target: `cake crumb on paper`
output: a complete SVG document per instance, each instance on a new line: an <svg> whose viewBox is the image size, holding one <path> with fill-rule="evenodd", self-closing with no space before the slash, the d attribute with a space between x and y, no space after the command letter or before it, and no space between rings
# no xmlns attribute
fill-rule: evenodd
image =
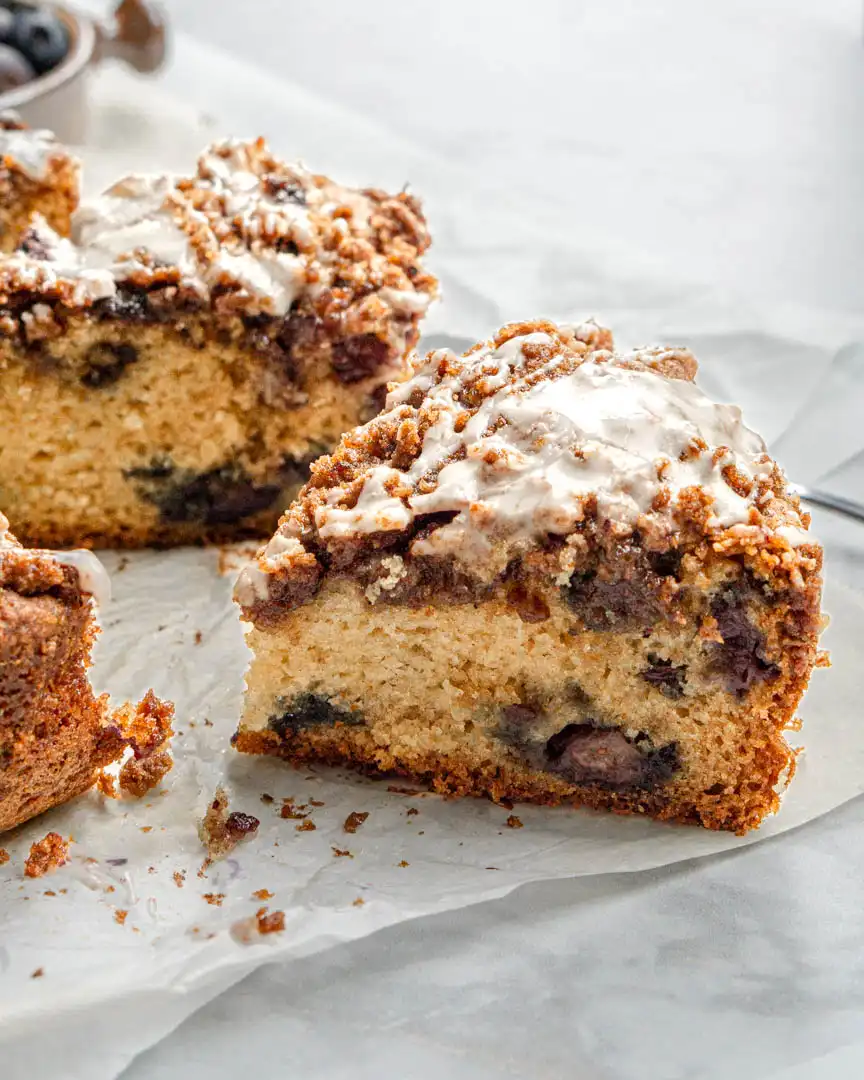
<svg viewBox="0 0 864 1080"><path fill-rule="evenodd" d="M10 858L9 852L6 849L0 848L0 865L3 865L9 862Z"/></svg>
<svg viewBox="0 0 864 1080"><path fill-rule="evenodd" d="M359 907L364 905L366 903L362 897L358 897L352 902L352 906Z"/></svg>
<svg viewBox="0 0 864 1080"><path fill-rule="evenodd" d="M174 704L170 702L159 700L151 689L137 705L127 704L115 711L112 719L119 727L134 753L121 767L119 775L119 787L138 799L150 792L173 767L173 760L167 747L173 733Z"/></svg>
<svg viewBox="0 0 864 1080"><path fill-rule="evenodd" d="M236 921L231 927L231 936L238 942L242 944L251 944L257 938L261 936L284 931L285 927L285 919L284 912L280 910L268 914L268 907L262 907L251 917Z"/></svg>
<svg viewBox="0 0 864 1080"><path fill-rule="evenodd" d="M177 870L172 874L175 885L179 888L182 888L185 883L186 872Z"/></svg>
<svg viewBox="0 0 864 1080"><path fill-rule="evenodd" d="M523 823L518 816L511 814L506 820L507 827L514 829L524 828Z"/></svg>
<svg viewBox="0 0 864 1080"><path fill-rule="evenodd" d="M335 846L332 846L332 850L334 857L345 857L352 858L354 857L351 851L347 849L341 849Z"/></svg>
<svg viewBox="0 0 864 1080"><path fill-rule="evenodd" d="M98 791L107 798L115 799L119 797L115 776L102 769L98 776L96 786Z"/></svg>
<svg viewBox="0 0 864 1080"><path fill-rule="evenodd" d="M209 904L213 906L222 906L226 894L222 893L205 893L207 894L202 894L203 898Z"/></svg>
<svg viewBox="0 0 864 1080"><path fill-rule="evenodd" d="M30 977L35 979L36 978L40 978L44 976L44 968L40 967L33 971Z"/></svg>
<svg viewBox="0 0 864 1080"><path fill-rule="evenodd" d="M419 814L419 809L415 807L409 807L406 811L406 816L413 816Z"/></svg>
<svg viewBox="0 0 864 1080"><path fill-rule="evenodd" d="M203 872L211 861L224 858L242 839L255 835L260 825L259 819L251 815L237 811L229 811L229 798L224 788L219 785L199 826L199 838L209 854L198 875L203 877Z"/></svg>
<svg viewBox="0 0 864 1080"><path fill-rule="evenodd" d="M343 825L343 830L347 833L353 834L357 832L358 828L366 821L369 816L369 812L359 812L353 811L347 817Z"/></svg>
<svg viewBox="0 0 864 1080"><path fill-rule="evenodd" d="M69 849L69 841L64 840L57 832L50 832L41 840L36 842L32 845L24 867L25 876L33 878L40 877L66 863Z"/></svg>
<svg viewBox="0 0 864 1080"><path fill-rule="evenodd" d="M267 889L263 888L252 893L253 898L262 901L271 899L275 894Z"/></svg>
<svg viewBox="0 0 864 1080"><path fill-rule="evenodd" d="M121 925L124 925L129 914L128 910L122 909L117 909L114 913L114 918L117 923Z"/></svg>
<svg viewBox="0 0 864 1080"><path fill-rule="evenodd" d="M401 868L404 868L410 866L409 862L403 859L397 864L396 865Z"/></svg>
<svg viewBox="0 0 864 1080"><path fill-rule="evenodd" d="M296 831L313 831L317 828L313 821L308 819L303 821L295 827Z"/></svg>

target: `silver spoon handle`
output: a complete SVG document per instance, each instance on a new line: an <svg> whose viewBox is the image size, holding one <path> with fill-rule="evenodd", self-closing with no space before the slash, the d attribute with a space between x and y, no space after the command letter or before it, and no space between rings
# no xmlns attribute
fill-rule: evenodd
<svg viewBox="0 0 864 1080"><path fill-rule="evenodd" d="M816 489L811 489L799 484L789 484L789 489L803 500L823 508L831 510L860 521L864 522L864 505L855 501L838 496Z"/></svg>

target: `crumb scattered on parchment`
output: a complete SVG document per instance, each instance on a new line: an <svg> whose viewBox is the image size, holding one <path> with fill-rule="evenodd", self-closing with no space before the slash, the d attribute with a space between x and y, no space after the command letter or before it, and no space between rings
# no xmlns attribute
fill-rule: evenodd
<svg viewBox="0 0 864 1080"><path fill-rule="evenodd" d="M406 816L413 816L419 814L418 808L414 807L409 807L406 811Z"/></svg>
<svg viewBox="0 0 864 1080"><path fill-rule="evenodd" d="M332 846L332 849L334 857L345 857L352 858L354 857L350 850L346 849L341 849L335 846Z"/></svg>
<svg viewBox="0 0 864 1080"><path fill-rule="evenodd" d="M303 821L295 827L296 831L315 831L317 827L316 826L313 821L308 819Z"/></svg>
<svg viewBox="0 0 864 1080"><path fill-rule="evenodd" d="M301 820L308 817L309 811L306 804L297 805L292 797L287 797L282 799L282 806L280 812L280 817L289 820Z"/></svg>
<svg viewBox="0 0 864 1080"><path fill-rule="evenodd" d="M365 903L364 899L358 896L353 902L353 906L358 907L363 906Z"/></svg>
<svg viewBox="0 0 864 1080"><path fill-rule="evenodd" d="M175 709L171 702L160 701L150 689L142 700L135 706L127 704L114 713L113 720L120 728L133 751L133 755L122 765L119 775L119 784L121 789L140 799L157 785L173 766L173 761L167 747L173 733L172 724Z"/></svg>
<svg viewBox="0 0 864 1080"><path fill-rule="evenodd" d="M347 833L353 834L357 832L358 828L363 825L370 813L366 812L358 812L354 811L349 814L343 825L343 830Z"/></svg>
<svg viewBox="0 0 864 1080"><path fill-rule="evenodd" d="M116 889L114 885L110 885L106 886L104 891L109 894L113 893L117 890Z"/></svg>
<svg viewBox="0 0 864 1080"><path fill-rule="evenodd" d="M425 794L423 791L396 785L387 785L386 792L391 793L400 794L410 796L419 796Z"/></svg>
<svg viewBox="0 0 864 1080"><path fill-rule="evenodd" d="M194 645L200 645L203 639L203 635L201 631L197 630L194 635Z"/></svg>
<svg viewBox="0 0 864 1080"><path fill-rule="evenodd" d="M523 823L517 815L510 814L506 820L507 827L514 829L518 829L523 827Z"/></svg>
<svg viewBox="0 0 864 1080"><path fill-rule="evenodd" d="M271 899L275 894L264 888L262 888L252 893L253 898L262 901Z"/></svg>
<svg viewBox="0 0 864 1080"><path fill-rule="evenodd" d="M68 854L69 842L65 840L56 832L49 832L44 838L32 845L24 868L25 876L34 878L39 877L65 864Z"/></svg>
<svg viewBox="0 0 864 1080"><path fill-rule="evenodd" d="M51 897L54 897L58 894L53 890L45 890L43 894L43 895Z"/></svg>
<svg viewBox="0 0 864 1080"><path fill-rule="evenodd" d="M274 797L267 793L262 793L260 797L261 802L268 805L274 803Z"/></svg>
<svg viewBox="0 0 864 1080"><path fill-rule="evenodd" d="M182 888L184 886L186 874L185 871L175 871L173 874L173 879L175 884L178 888Z"/></svg>
<svg viewBox="0 0 864 1080"><path fill-rule="evenodd" d="M128 910L122 909L116 909L114 913L114 918L117 923L121 925L124 925L129 914Z"/></svg>
<svg viewBox="0 0 864 1080"><path fill-rule="evenodd" d="M5 863L9 862L10 858L9 852L5 849L0 848L0 865L4 865Z"/></svg>
<svg viewBox="0 0 864 1080"><path fill-rule="evenodd" d="M44 968L40 967L33 971L30 977L35 979L36 978L40 978L44 976Z"/></svg>
<svg viewBox="0 0 864 1080"><path fill-rule="evenodd" d="M261 907L253 917L239 920L231 926L231 935L238 942L244 944L252 943L259 936L285 931L285 917L283 911L275 911L269 914L267 907Z"/></svg>
<svg viewBox="0 0 864 1080"><path fill-rule="evenodd" d="M226 894L222 893L207 893L202 895L207 903L213 906L222 906Z"/></svg>
<svg viewBox="0 0 864 1080"><path fill-rule="evenodd" d="M105 797L115 799L119 797L117 792L116 779L113 775L103 770L99 774L96 786L99 792Z"/></svg>
<svg viewBox="0 0 864 1080"><path fill-rule="evenodd" d="M310 799L309 804L310 806L318 808L325 806L326 804L325 802L320 800Z"/></svg>
<svg viewBox="0 0 864 1080"><path fill-rule="evenodd" d="M224 858L243 839L256 833L260 824L259 819L251 815L237 811L229 811L229 801L227 793L221 785L216 790L215 794L199 827L199 836L208 853L208 862Z"/></svg>
<svg viewBox="0 0 864 1080"><path fill-rule="evenodd" d="M152 831L153 827L151 826L141 826L139 830L143 833L148 833Z"/></svg>
<svg viewBox="0 0 864 1080"><path fill-rule="evenodd" d="M403 867L401 868L407 867L410 865L407 861L403 859L396 865L399 867Z"/></svg>

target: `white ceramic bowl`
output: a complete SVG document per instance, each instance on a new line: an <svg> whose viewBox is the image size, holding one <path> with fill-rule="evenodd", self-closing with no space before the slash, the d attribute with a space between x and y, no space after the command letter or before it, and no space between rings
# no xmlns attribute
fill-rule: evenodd
<svg viewBox="0 0 864 1080"><path fill-rule="evenodd" d="M124 61L140 72L154 72L162 65L166 52L166 22L158 7L144 0L123 0L117 5L111 22L101 23L63 7L54 8L69 30L70 46L66 56L57 67L28 83L0 95L0 110L14 109L30 126L51 129L62 142L74 144L84 141L87 117L87 83L89 70L102 59L113 58ZM34 2L30 6L41 6Z"/></svg>

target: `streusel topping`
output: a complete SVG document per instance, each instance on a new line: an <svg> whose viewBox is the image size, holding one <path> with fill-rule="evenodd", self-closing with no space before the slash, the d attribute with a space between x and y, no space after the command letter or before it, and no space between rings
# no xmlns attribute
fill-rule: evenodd
<svg viewBox="0 0 864 1080"><path fill-rule="evenodd" d="M407 556L444 557L475 565L492 559L498 566L547 535L568 536L590 520L594 528L623 537L638 532L656 547L668 546L684 524L730 552L770 541L790 558L807 537L796 503L786 495L783 477L759 436L744 425L739 408L710 401L693 383L697 363L686 349L646 349L620 354L598 345L598 334L549 323L525 323L504 328L494 340L460 357L441 349L415 365L412 379L391 387L383 414L345 437L335 454L316 463L311 479L256 562L241 575L237 597L246 605L267 595L267 575L308 562L310 555L349 543L376 543L389 533L414 533Z"/></svg>
<svg viewBox="0 0 864 1080"><path fill-rule="evenodd" d="M406 272L410 260L429 243L421 213L411 196L352 191L274 157L262 138L252 143L228 140L214 144L200 156L194 177L130 176L122 179L91 204L81 207L73 217L71 240L63 240L38 220L23 246L0 270L0 289L8 295L23 290L83 307L113 296L122 284L174 283L191 289L207 302L217 293L231 292L245 313L284 316L301 293L316 297L326 290L341 289L354 300L361 284L364 294L376 292L378 305L401 314L423 313L435 289L428 277L415 284ZM401 254L391 235L393 219L400 219L415 242Z"/></svg>
<svg viewBox="0 0 864 1080"><path fill-rule="evenodd" d="M0 114L0 155L3 170L10 172L19 172L35 180L46 180L51 170L52 164L60 160L74 160L50 130L29 129L11 113Z"/></svg>
<svg viewBox="0 0 864 1080"><path fill-rule="evenodd" d="M19 563L21 559L26 559L35 564L47 562L59 566L69 566L76 570L81 591L90 594L99 607L104 607L111 599L111 583L109 575L102 562L89 550L51 551L40 549L24 548L11 533L8 519L0 512L0 582L3 578L4 561L9 558Z"/></svg>

